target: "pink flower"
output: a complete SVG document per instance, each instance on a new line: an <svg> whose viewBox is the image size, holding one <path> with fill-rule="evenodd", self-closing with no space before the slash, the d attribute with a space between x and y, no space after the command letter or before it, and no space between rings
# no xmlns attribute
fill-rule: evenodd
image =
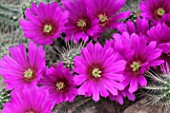
<svg viewBox="0 0 170 113"><path fill-rule="evenodd" d="M123 90L119 91L117 96L111 95L110 93L109 98L112 100L116 100L119 104L123 105L124 103L123 97L127 97L129 100L134 101L135 99L135 95L134 94L129 92L127 87Z"/></svg>
<svg viewBox="0 0 170 113"><path fill-rule="evenodd" d="M118 27L119 32L122 33L126 31L127 32L130 34L137 33L135 34L142 35L146 35L149 28L149 21L145 19L137 18L136 21L136 23L135 23L129 20L125 22L127 23L122 24L119 26Z"/></svg>
<svg viewBox="0 0 170 113"><path fill-rule="evenodd" d="M43 87L49 91L50 97L52 99L58 104L62 102L67 101L72 102L77 94L77 89L75 88L76 86L74 83L72 75L68 69L64 67L62 63L60 61L56 67L52 67L46 70L46 75L45 73L41 81L40 82L41 85L44 85L41 87Z"/></svg>
<svg viewBox="0 0 170 113"><path fill-rule="evenodd" d="M154 21L158 21L166 14L170 13L170 1L168 0L143 0L145 1L141 1L140 6L141 12L141 16L147 19Z"/></svg>
<svg viewBox="0 0 170 113"><path fill-rule="evenodd" d="M160 21L160 23L165 23L169 28L170 26L170 12L169 14L165 14Z"/></svg>
<svg viewBox="0 0 170 113"><path fill-rule="evenodd" d="M24 32L24 36L27 38L29 38L35 42L35 43L44 45L47 44L52 44L53 42L52 38L58 38L63 31L64 30L64 26L67 21L68 16L68 12L67 11L63 11L59 5L55 2L50 3L46 4L45 4L42 2L40 2L39 6L33 3L32 4L31 8L27 9L26 10L25 15L26 19L24 19L24 18L20 20L20 24Z"/></svg>
<svg viewBox="0 0 170 113"><path fill-rule="evenodd" d="M52 113L51 111L54 105L54 101L50 99L48 94L46 90L43 90L39 88L36 86L29 88L24 87L23 89L17 90L12 91L11 98L9 102L5 103L4 107L2 111L2 113Z"/></svg>
<svg viewBox="0 0 170 113"><path fill-rule="evenodd" d="M109 49L107 46L103 47L98 43L94 45L91 43L89 43L86 47L81 50L81 54L80 56L76 56L74 60L75 68L73 69L77 74L74 78L76 84L80 86L78 90L79 95L92 96L93 100L98 101L100 100L100 95L104 97L110 96L109 95L109 93L113 95L118 95L118 91L124 89L123 85L119 83L119 82L123 80L124 76L120 73L124 70L126 62L123 60L119 58L117 53L115 53L113 49L109 47Z"/></svg>
<svg viewBox="0 0 170 113"><path fill-rule="evenodd" d="M166 26L168 25L162 24L158 24L158 25L151 28L147 33L148 37L148 41L156 41L157 43L157 47L161 49L164 53L170 53L170 35L166 35L169 34L170 30L170 27Z"/></svg>
<svg viewBox="0 0 170 113"><path fill-rule="evenodd" d="M66 40L69 40L74 39L75 44L76 43L81 39L85 40L83 41L88 41L90 35L91 36L95 36L99 29L98 23L98 19L95 19L92 15L88 13L88 10L91 10L88 8L88 4L89 4L87 0L63 0L62 4L64 5L65 9L69 12L69 16L68 21L69 21L66 25L66 27L65 32L67 36L66 35Z"/></svg>
<svg viewBox="0 0 170 113"><path fill-rule="evenodd" d="M126 62L127 62L126 67L124 71L125 78L123 82L121 83L125 86L129 87L129 92L131 93L135 92L138 88L139 87L148 85L147 84L146 78L143 75L144 73L150 69L150 67L154 67L158 66L164 62L164 61L159 59L160 56L162 52L160 49L156 48L156 43L155 41L148 43L145 36L139 36L135 34L130 35L126 32L125 31L122 35L118 34L115 34L114 36L114 40L111 44L115 51L119 52L119 53Z"/></svg>
<svg viewBox="0 0 170 113"><path fill-rule="evenodd" d="M0 60L0 74L6 79L4 80L7 85L6 88L9 90L21 88L26 85L26 86L30 87L37 84L37 83L42 75L42 71L45 67L46 69L45 62L45 51L44 51L42 46L38 47L34 44L31 42L29 43L28 52L28 58L27 56L26 49L24 45L20 44L20 45L9 48L9 51L11 56L5 55L3 59Z"/></svg>
<svg viewBox="0 0 170 113"><path fill-rule="evenodd" d="M161 49L162 50L162 54L160 58L164 60L168 63L170 64L170 58L169 60L170 50L170 35L168 35L170 32L170 27L166 26L168 25L162 24L159 23L159 24L151 28L147 33L148 37L148 41L156 41L157 43L157 48Z"/></svg>
<svg viewBox="0 0 170 113"><path fill-rule="evenodd" d="M109 29L108 28L112 29L117 28L120 24L121 26L122 22L120 22L120 20L126 18L130 15L130 11L120 12L119 11L124 5L126 2L126 0L89 0L89 10L88 10L90 14L99 20L99 23L98 23L100 27L100 30L99 30L97 35L99 35L107 29L105 28ZM99 38L95 36L94 39Z"/></svg>

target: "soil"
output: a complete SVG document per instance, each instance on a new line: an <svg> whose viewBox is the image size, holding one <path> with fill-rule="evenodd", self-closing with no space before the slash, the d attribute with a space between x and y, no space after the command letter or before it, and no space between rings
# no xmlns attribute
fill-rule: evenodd
<svg viewBox="0 0 170 113"><path fill-rule="evenodd" d="M123 113L170 113L170 109L166 109L168 110L166 111L165 112L163 108L161 108L161 105L157 105L153 107L148 108L147 106L144 106L144 103L146 103L146 100L144 99L142 100L141 100L134 104L126 108Z"/></svg>

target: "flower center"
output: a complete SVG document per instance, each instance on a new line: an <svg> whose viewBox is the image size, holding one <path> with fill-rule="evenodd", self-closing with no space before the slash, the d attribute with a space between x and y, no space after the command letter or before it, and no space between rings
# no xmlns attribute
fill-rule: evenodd
<svg viewBox="0 0 170 113"><path fill-rule="evenodd" d="M97 78L101 77L101 70L100 72L99 68L94 68L92 71L92 77L93 75L96 79Z"/></svg>
<svg viewBox="0 0 170 113"><path fill-rule="evenodd" d="M139 71L140 67L141 69L141 64L138 62L134 61L131 65L131 67L135 73L136 72Z"/></svg>
<svg viewBox="0 0 170 113"><path fill-rule="evenodd" d="M77 21L77 26L81 28L81 29L85 28L87 24L86 24L85 20L79 19L78 23Z"/></svg>
<svg viewBox="0 0 170 113"><path fill-rule="evenodd" d="M33 71L30 69L26 70L24 73L24 77L29 79L33 77Z"/></svg>
<svg viewBox="0 0 170 113"><path fill-rule="evenodd" d="M99 16L98 14L99 22L100 27L101 26L105 26L106 22L107 24L108 18L105 14L100 14Z"/></svg>
<svg viewBox="0 0 170 113"><path fill-rule="evenodd" d="M98 16L101 23L105 23L108 19L106 15L105 14L101 14Z"/></svg>
<svg viewBox="0 0 170 113"><path fill-rule="evenodd" d="M46 33L50 33L52 30L52 26L48 24L47 23L44 27L43 31Z"/></svg>
<svg viewBox="0 0 170 113"><path fill-rule="evenodd" d="M158 8L157 11L157 15L159 16L163 16L165 14L165 10L162 8Z"/></svg>
<svg viewBox="0 0 170 113"><path fill-rule="evenodd" d="M62 90L63 90L65 86L64 82L57 82L56 85L57 86L57 90L61 91Z"/></svg>

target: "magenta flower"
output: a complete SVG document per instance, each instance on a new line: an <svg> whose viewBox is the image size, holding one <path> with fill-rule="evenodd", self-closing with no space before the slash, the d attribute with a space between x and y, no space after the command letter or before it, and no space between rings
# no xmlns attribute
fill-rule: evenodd
<svg viewBox="0 0 170 113"><path fill-rule="evenodd" d="M134 101L135 99L135 95L134 94L129 92L127 87L123 90L118 92L118 95L114 96L115 95L109 95L109 98L112 100L116 100L119 104L123 105L124 103L123 97L127 97L129 100Z"/></svg>
<svg viewBox="0 0 170 113"><path fill-rule="evenodd" d="M140 6L141 12L141 16L148 19L153 21L157 21L161 19L163 15L170 13L170 1L168 0L143 0L145 1L141 1Z"/></svg>
<svg viewBox="0 0 170 113"><path fill-rule="evenodd" d="M158 24L158 25L153 27L147 32L148 36L148 41L156 41L157 43L157 48L161 49L162 50L162 54L160 58L161 59L165 60L166 62L170 64L170 58L169 60L170 50L170 36L168 35L170 31L170 27L166 26L168 25L162 24Z"/></svg>
<svg viewBox="0 0 170 113"><path fill-rule="evenodd" d="M79 95L92 96L93 100L97 101L100 100L100 95L104 97L110 96L109 95L109 93L113 95L118 95L118 90L122 90L124 89L123 85L118 82L121 81L122 81L124 77L121 73L124 70L126 62L124 60L120 59L118 54L114 52L112 48L105 46L104 48L98 43L94 45L91 43L89 43L86 47L82 49L81 54L80 56L76 56L74 61L75 67L73 70L77 73L77 74L74 79L76 84L79 85L81 85L79 89L78 90Z"/></svg>
<svg viewBox="0 0 170 113"><path fill-rule="evenodd" d="M5 87L9 90L21 88L26 85L26 86L30 87L37 84L37 80L38 82L42 74L42 71L45 67L46 69L45 62L45 52L42 47L43 46L38 47L34 44L31 42L29 43L28 52L28 58L27 56L26 49L24 45L20 44L20 45L9 48L9 53L10 51L11 56L5 55L3 59L0 60L0 74L5 78L4 82L8 85Z"/></svg>
<svg viewBox="0 0 170 113"><path fill-rule="evenodd" d="M170 27L170 12L169 14L165 14L160 21L160 23L164 23L165 24L169 27Z"/></svg>
<svg viewBox="0 0 170 113"><path fill-rule="evenodd" d="M21 89L19 90L15 90L12 92L10 101L7 104L6 102L2 111L2 113L52 113L51 111L54 105L54 101L50 99L48 94L46 90L43 90L39 88L36 86L34 86L34 87Z"/></svg>
<svg viewBox="0 0 170 113"><path fill-rule="evenodd" d="M119 13L118 12L124 5L126 2L126 0L103 0L105 1L101 0L89 0L89 5L90 3L89 10L90 14L92 15L99 20L99 21L98 25L99 23L100 29L99 34L105 31L106 28L110 28L111 29L116 28L121 24L120 20L126 18L130 15L130 11L123 12Z"/></svg>
<svg viewBox="0 0 170 113"><path fill-rule="evenodd" d="M136 21L135 25L134 22L133 22L129 20L125 23L120 25L119 27L118 25L118 29L120 33L122 33L126 31L127 32L130 34L137 33L135 34L142 35L146 35L147 32L149 28L149 24L148 20L139 18L137 18Z"/></svg>
<svg viewBox="0 0 170 113"><path fill-rule="evenodd" d="M148 37L148 41L156 41L157 43L158 49L159 47L162 51L163 52L168 54L169 52L170 54L170 35L166 35L170 33L170 27L166 26L168 25L162 24L158 24L158 25L151 28L147 33Z"/></svg>
<svg viewBox="0 0 170 113"><path fill-rule="evenodd" d="M62 2L62 3L67 11L69 11L69 16L68 21L70 21L66 24L66 28L65 30L66 36L67 34L66 40L69 40L74 39L74 42L78 42L81 38L85 41L87 41L89 37L89 36L93 36L98 32L99 28L98 23L98 19L95 19L92 15L88 13L89 12L87 11L91 9L88 9L88 5L89 4L87 0L75 0L77 1L71 0L66 0Z"/></svg>
<svg viewBox="0 0 170 113"><path fill-rule="evenodd" d="M149 67L155 67L163 63L163 60L159 60L158 58L160 57L162 51L161 50L156 48L156 42L151 42L147 44L147 42L146 37L142 36L139 37L138 35L134 34L130 35L126 32L125 31L122 35L118 34L115 34L114 37L115 40L112 46L115 50L119 52L123 59L127 61L126 67L124 71L125 78L123 82L124 86L128 86L129 84L129 92L132 93L134 92L139 88L137 87L146 86L147 82L145 77L142 75L151 68Z"/></svg>
<svg viewBox="0 0 170 113"><path fill-rule="evenodd" d="M76 86L74 83L72 75L68 69L64 67L62 63L60 61L56 67L52 67L48 69L47 68L46 74L44 74L43 78L40 82L43 86L41 87L43 87L49 91L50 97L51 99L56 100L54 101L58 104L65 101L69 101L69 102L73 101L75 97L77 94L77 89L75 88Z"/></svg>
<svg viewBox="0 0 170 113"><path fill-rule="evenodd" d="M35 3L32 3L32 4L31 8L27 9L26 10L25 15L26 19L24 19L24 18L20 20L20 24L24 32L24 36L27 38L29 38L35 42L35 43L44 45L47 44L52 44L53 42L52 38L58 38L63 31L64 30L64 26L67 21L68 16L68 12L67 11L63 11L59 5L55 2L50 3L46 4L45 4L42 2L41 1L38 7Z"/></svg>

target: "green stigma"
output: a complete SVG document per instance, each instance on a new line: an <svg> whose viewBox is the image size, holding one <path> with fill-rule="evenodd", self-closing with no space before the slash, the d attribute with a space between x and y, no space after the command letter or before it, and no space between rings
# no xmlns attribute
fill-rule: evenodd
<svg viewBox="0 0 170 113"><path fill-rule="evenodd" d="M94 68L92 71L92 77L93 75L96 79L97 78L101 77L101 72L98 68Z"/></svg>
<svg viewBox="0 0 170 113"><path fill-rule="evenodd" d="M52 26L47 24L43 27L45 28L43 29L45 33L50 33L52 30Z"/></svg>
<svg viewBox="0 0 170 113"><path fill-rule="evenodd" d="M30 69L26 70L24 73L24 77L29 79L32 78L33 74L33 71Z"/></svg>
<svg viewBox="0 0 170 113"><path fill-rule="evenodd" d="M130 67L132 68L134 72L138 71L141 67L141 64L138 62L134 61L131 65Z"/></svg>
<svg viewBox="0 0 170 113"><path fill-rule="evenodd" d="M104 23L105 22L108 20L107 16L105 14L101 14L97 17L99 17L100 22Z"/></svg>
<svg viewBox="0 0 170 113"><path fill-rule="evenodd" d="M165 14L165 10L163 8L159 8L158 10L157 8L157 15L162 16Z"/></svg>
<svg viewBox="0 0 170 113"><path fill-rule="evenodd" d="M65 85L64 82L58 82L56 83L57 89L57 90L62 91L60 90L64 89Z"/></svg>
<svg viewBox="0 0 170 113"><path fill-rule="evenodd" d="M80 19L79 20L77 23L77 26L82 28L86 27L86 22L84 20Z"/></svg>

